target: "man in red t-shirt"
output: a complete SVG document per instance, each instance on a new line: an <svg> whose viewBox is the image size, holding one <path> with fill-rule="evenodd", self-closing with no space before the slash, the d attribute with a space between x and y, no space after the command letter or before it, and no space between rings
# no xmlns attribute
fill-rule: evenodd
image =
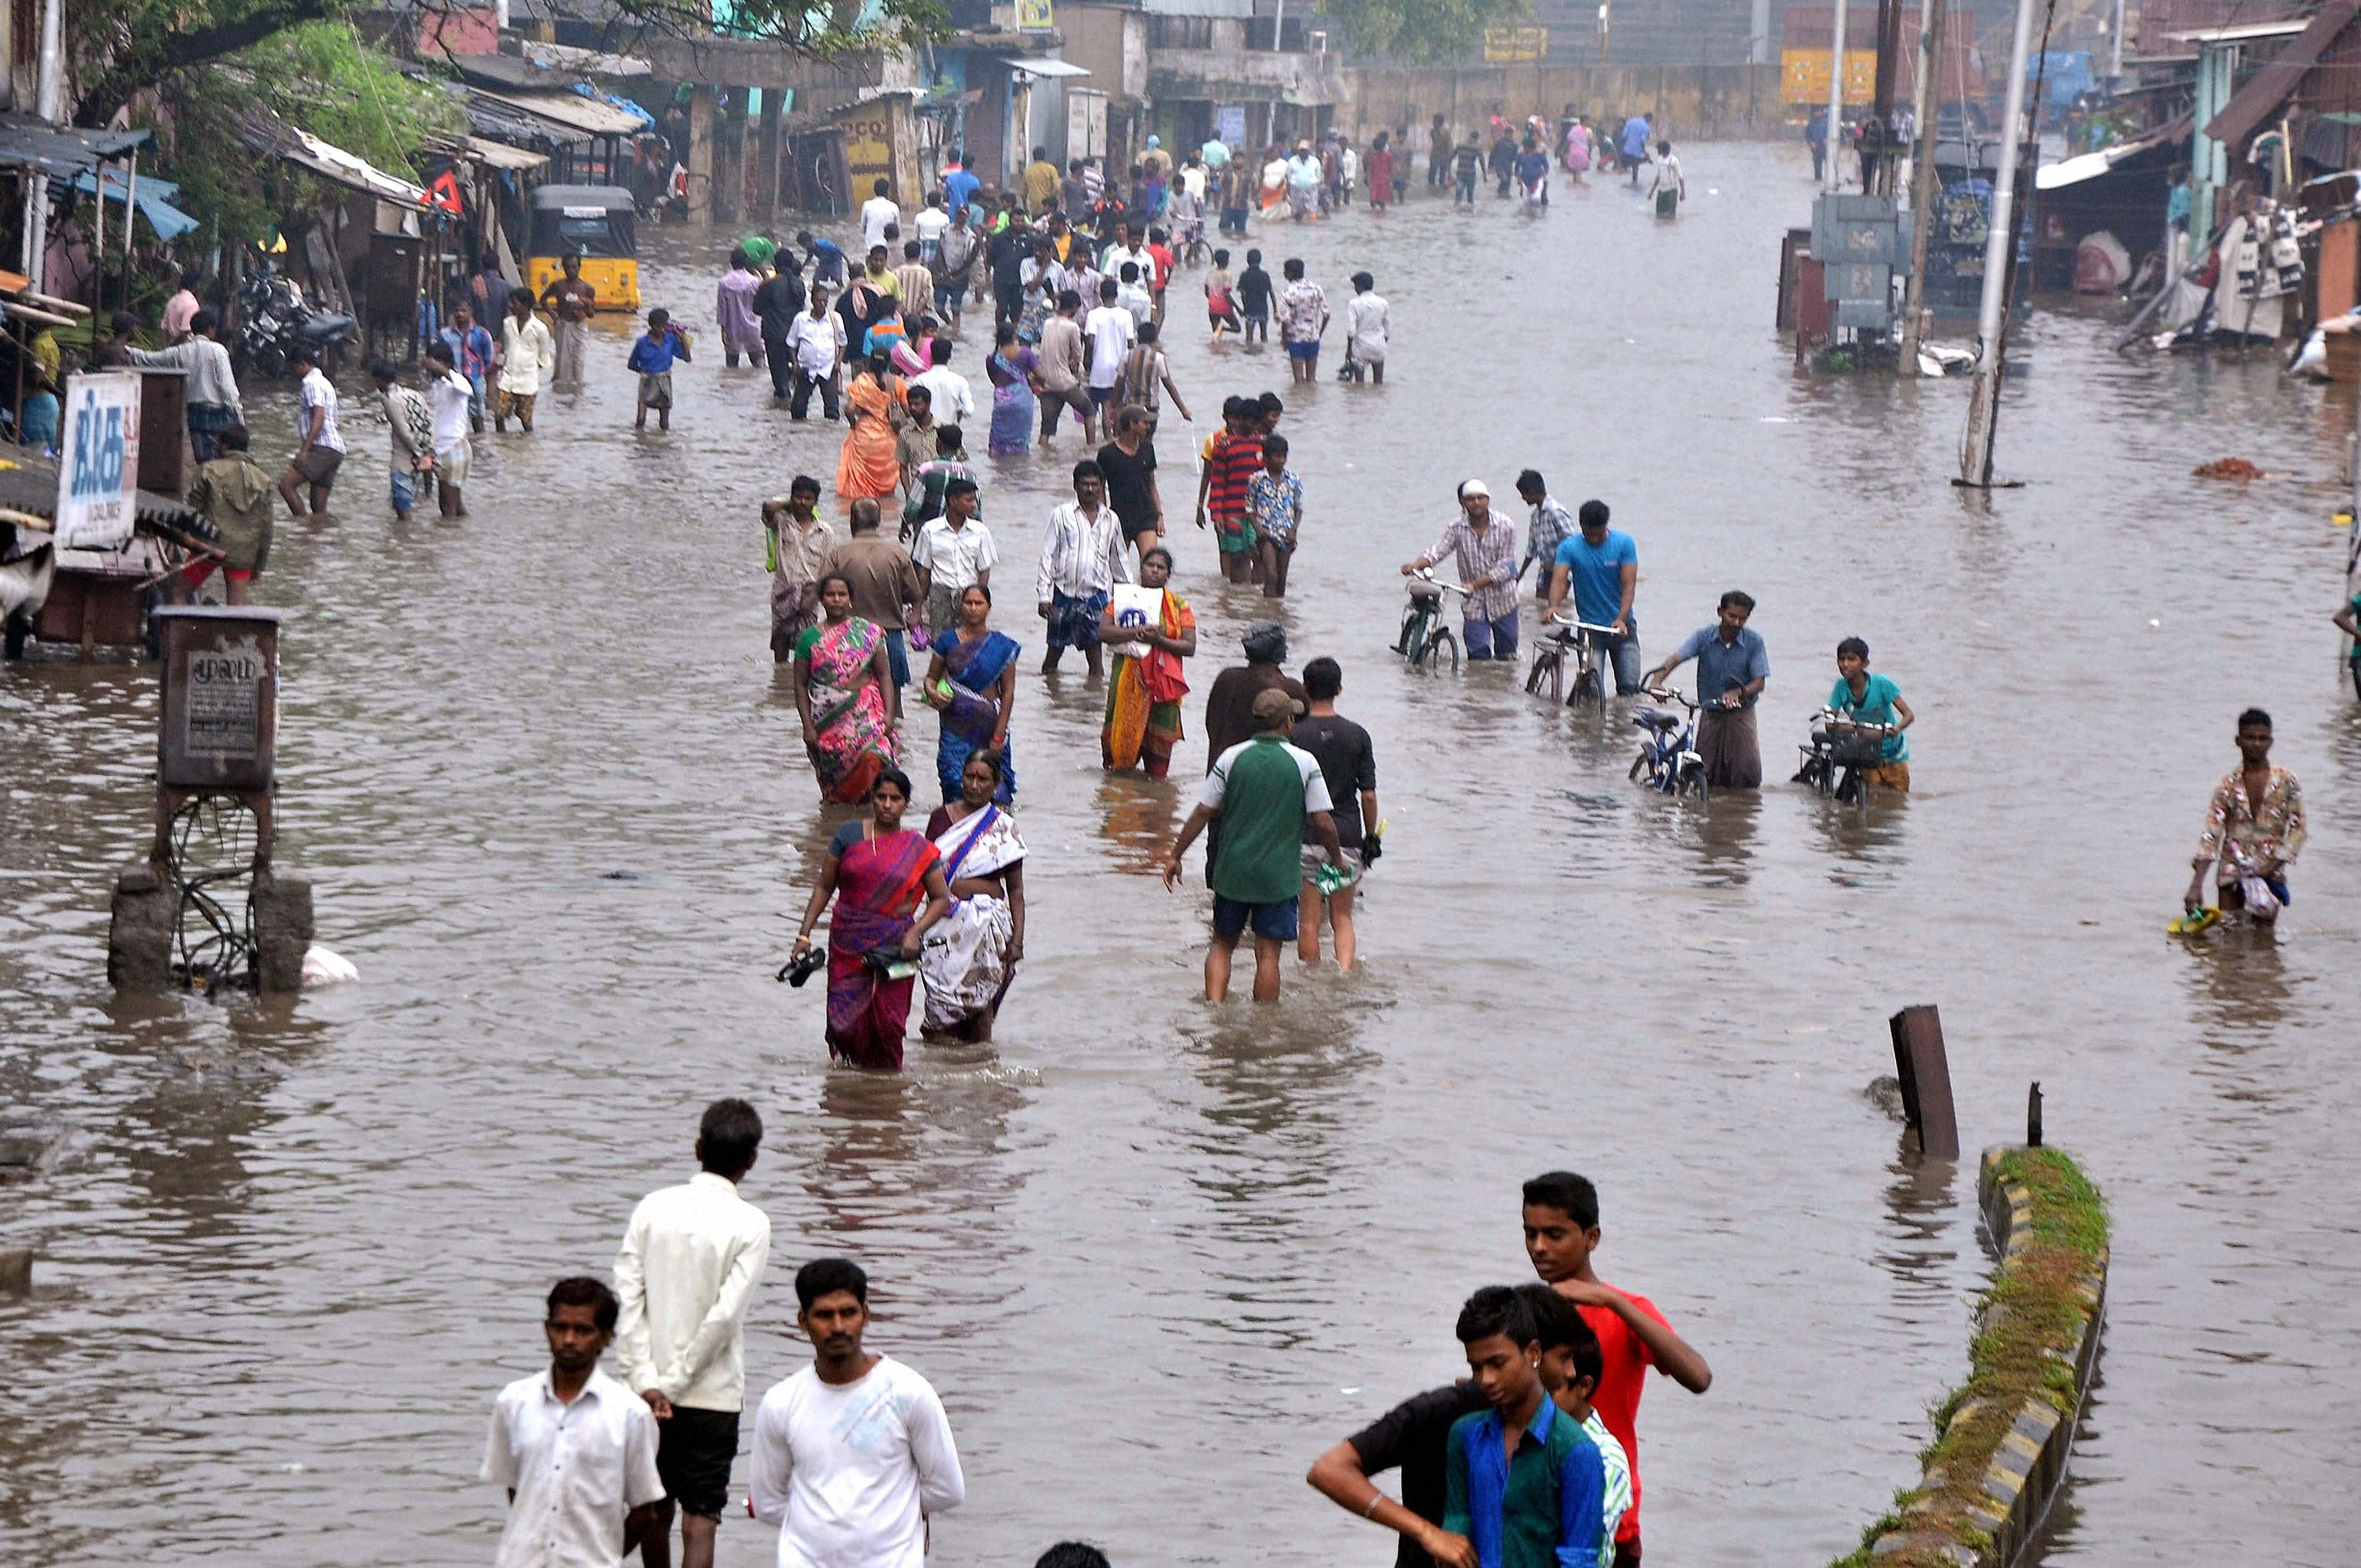
<svg viewBox="0 0 2361 1568"><path fill-rule="evenodd" d="M1650 1299L1604 1285L1593 1272L1590 1260L1601 1235L1597 1191L1590 1180L1571 1172L1553 1171L1525 1182L1521 1192L1524 1245L1539 1277L1575 1302L1600 1342L1604 1372L1591 1398L1603 1424L1623 1444L1630 1462L1632 1501L1617 1531L1616 1568L1637 1568L1642 1555L1639 1519L1642 1488L1636 1420L1646 1369L1653 1365L1697 1395L1709 1387L1712 1374L1705 1359L1676 1334Z"/></svg>

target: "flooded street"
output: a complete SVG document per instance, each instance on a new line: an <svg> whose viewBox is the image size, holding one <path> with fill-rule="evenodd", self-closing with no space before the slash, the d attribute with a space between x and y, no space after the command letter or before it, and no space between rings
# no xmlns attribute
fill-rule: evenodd
<svg viewBox="0 0 2361 1568"><path fill-rule="evenodd" d="M978 466L1003 560L998 625L1027 644L1014 729L1031 903L1027 953L992 1047L920 1047L895 1079L829 1067L819 991L773 982L839 809L819 813L785 673L772 666L757 501L804 471L832 480L841 426L797 426L704 334L667 437L634 437L620 326L594 340L588 393L545 400L535 437L481 437L467 524L391 522L382 428L351 374L336 516L280 528L258 600L285 607L279 853L314 879L320 938L359 966L359 983L276 1006L113 1001L104 978L110 878L148 843L158 682L149 664L35 662L0 669L0 1102L71 1128L60 1170L0 1196L0 1240L40 1244L37 1295L0 1303L0 1541L35 1562L483 1563L503 1508L477 1474L492 1394L543 1364L540 1296L559 1274L606 1271L634 1200L688 1173L697 1111L721 1092L752 1097L769 1130L745 1191L775 1227L746 1343L753 1388L808 1362L792 1326L794 1266L840 1252L871 1269L881 1321L870 1337L941 1388L966 1461L970 1502L934 1529L939 1563L1020 1563L1063 1536L1098 1540L1119 1563L1378 1564L1393 1546L1302 1485L1319 1451L1459 1365L1452 1317L1472 1287L1523 1279L1516 1183L1563 1164L1602 1187L1605 1279L1650 1295L1717 1374L1703 1399L1654 1378L1642 1412L1648 1559L1673 1565L1816 1562L1845 1551L1916 1471L1927 1408L1966 1366L1967 1299L1982 1280L1971 1165L1915 1173L1865 1084L1892 1069L1886 1014L1940 1004L1968 1147L2022 1138L2026 1081L2114 1206L2107 1344L2049 1561L2344 1561L2356 1417L2356 1080L2337 1009L2361 892L2361 728L2333 631L2345 543L2331 524L2350 398L2288 382L2270 360L2118 359L2106 320L2037 314L2001 420L1998 467L2027 487L1971 502L1950 488L1968 384L1799 378L1771 324L1780 230L1809 217L1802 146L1684 148L1692 203L1673 227L1618 185L1566 192L1542 224L1436 203L1254 236L1269 266L1301 253L1338 310L1365 266L1394 308L1388 385L1351 386L1288 387L1283 355L1207 347L1195 274L1175 283L1166 332L1194 430L1166 411L1167 511L1185 518L1191 447L1229 392L1279 390L1308 510L1285 619L1292 665L1331 653L1378 751L1388 850L1363 899L1361 973L1289 978L1278 1008L1198 1001L1207 894L1165 894L1151 871L1203 768L1202 696L1266 601L1218 583L1210 534L1174 536L1202 638L1173 781L1101 774L1102 687L1039 674L1033 563L1080 441ZM1501 495L1530 463L1568 506L1599 495L1637 541L1647 663L1745 587L1773 663L1761 717L1767 788L1684 812L1626 782L1634 731L1554 713L1499 667L1422 679L1391 655L1405 561L1434 541L1471 475ZM2270 708L2312 825L2279 933L2168 940L2204 805L2246 704ZM1860 816L1784 783L1840 636L1858 633L1916 710L1911 798ZM706 328L725 244L657 231L645 296ZM284 462L291 392L248 389L260 460ZM774 1533L738 1517L720 1534L723 1568L770 1563ZM2236 455L2272 476L2246 489L2189 478L2195 463ZM986 333L972 315L955 360L980 392ZM911 769L930 804L932 718L917 716Z"/></svg>

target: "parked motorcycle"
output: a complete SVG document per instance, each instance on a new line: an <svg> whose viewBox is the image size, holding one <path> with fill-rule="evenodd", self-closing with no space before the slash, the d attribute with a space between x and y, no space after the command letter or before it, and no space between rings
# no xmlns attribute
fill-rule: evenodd
<svg viewBox="0 0 2361 1568"><path fill-rule="evenodd" d="M303 348L333 377L336 354L354 335L357 325L352 315L314 310L307 304L294 281L265 262L249 278L240 294L240 323L232 349L233 367L240 376L251 369L273 379L285 375L291 354Z"/></svg>

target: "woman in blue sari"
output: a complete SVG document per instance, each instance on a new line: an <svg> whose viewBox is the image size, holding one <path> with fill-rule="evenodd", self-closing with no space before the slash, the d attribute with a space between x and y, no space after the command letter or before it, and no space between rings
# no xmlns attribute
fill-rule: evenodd
<svg viewBox="0 0 2361 1568"><path fill-rule="evenodd" d="M973 752L989 750L1000 757L999 780L994 798L1004 806L1012 801L1016 784L1008 732L1013 707L1019 642L988 628L993 598L988 587L978 582L961 590L955 626L941 630L932 641L933 657L923 686L923 697L940 716L937 767L946 803L961 799L965 764Z"/></svg>

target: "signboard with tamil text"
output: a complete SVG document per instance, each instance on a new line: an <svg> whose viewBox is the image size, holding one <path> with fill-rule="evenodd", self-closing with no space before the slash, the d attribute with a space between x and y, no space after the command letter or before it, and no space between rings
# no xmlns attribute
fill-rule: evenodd
<svg viewBox="0 0 2361 1568"><path fill-rule="evenodd" d="M55 541L60 549L115 549L129 542L134 531L142 378L134 372L76 374L69 383L62 429Z"/></svg>
<svg viewBox="0 0 2361 1568"><path fill-rule="evenodd" d="M1484 60L1487 64L1536 63L1543 60L1547 52L1549 30L1545 26L1488 26L1484 30Z"/></svg>

